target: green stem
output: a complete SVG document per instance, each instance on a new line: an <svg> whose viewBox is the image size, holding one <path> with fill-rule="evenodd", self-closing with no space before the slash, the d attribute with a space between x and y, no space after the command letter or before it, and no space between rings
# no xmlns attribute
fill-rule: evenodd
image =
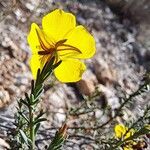
<svg viewBox="0 0 150 150"><path fill-rule="evenodd" d="M34 123L33 109L31 105L29 108L29 115L30 121L29 125L30 131L28 132L30 132L31 146L31 150L34 150L35 145L35 141L34 130L34 126L33 121Z"/></svg>
<svg viewBox="0 0 150 150"><path fill-rule="evenodd" d="M125 142L123 141L119 141L116 145L116 146L110 148L109 150L114 150L119 147Z"/></svg>
<svg viewBox="0 0 150 150"><path fill-rule="evenodd" d="M21 133L22 133L21 137L24 141L20 144L22 144L26 143L28 147L30 145L29 149L31 150L35 150L35 140L36 134L41 122L46 120L46 118L39 118L44 114L42 113L36 114L36 107L39 102L40 99L38 98L40 97L42 92L43 92L43 85L45 80L49 77L53 70L54 69L61 63L60 61L54 65L55 57L54 57L49 60L49 61L45 63L44 68L43 66L42 70L38 69L37 74L36 81L32 80L31 85L31 93L30 95L26 93L25 94L25 99L23 99L19 102L18 103L20 111L23 104L25 109L27 108L29 110L25 111L26 112L28 112L28 116L26 116L22 110L20 114L23 120L24 118L24 121L27 121L23 124L21 124L21 127L19 126L22 131ZM27 127L29 128L26 128ZM29 141L31 142L28 142Z"/></svg>
<svg viewBox="0 0 150 150"><path fill-rule="evenodd" d="M34 150L35 148L35 136L34 131L35 133L34 129L35 131L34 122L34 118L35 120L34 115L34 110L35 106L38 102L34 105L32 107L32 104L34 100L32 98L30 98L30 103L31 103L29 107L29 126L30 132L29 130L30 135L31 145L29 146L31 146L30 150ZM31 94L35 95L34 96L34 99L38 98L37 97L37 94L41 88L42 86L43 81L41 80L40 82L37 78L35 85L35 87L31 90Z"/></svg>

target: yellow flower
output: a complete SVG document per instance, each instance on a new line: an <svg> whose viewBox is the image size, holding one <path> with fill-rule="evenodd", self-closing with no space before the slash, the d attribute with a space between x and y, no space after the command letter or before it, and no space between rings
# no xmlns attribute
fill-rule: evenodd
<svg viewBox="0 0 150 150"><path fill-rule="evenodd" d="M135 131L132 129L131 128L128 132L128 128L126 127L122 124L119 124L115 126L115 136L120 139L126 139L133 135Z"/></svg>
<svg viewBox="0 0 150 150"><path fill-rule="evenodd" d="M133 150L133 148L129 146L125 146L124 145L123 150Z"/></svg>
<svg viewBox="0 0 150 150"><path fill-rule="evenodd" d="M116 124L114 131L115 129L115 134L116 138L120 139L121 140L125 140L132 136L135 132L134 129L130 129L130 130L122 124L118 124L117 126ZM124 150L133 150L133 147L132 149L133 145L134 145L137 143L132 140L129 140L127 141L122 145L123 149Z"/></svg>
<svg viewBox="0 0 150 150"><path fill-rule="evenodd" d="M147 130L150 130L150 124L146 124L145 127Z"/></svg>
<svg viewBox="0 0 150 150"><path fill-rule="evenodd" d="M50 60L54 55L56 59L55 62L62 60L62 62L54 71L55 76L62 82L75 82L81 79L81 77L86 68L85 64L84 63L80 61L80 59L84 59L91 58L95 53L95 41L93 37L82 25L76 26L76 23L75 16L70 13L67 13L62 10L58 9L57 9L43 17L42 22L42 29L39 28L37 24L33 23L32 23L30 32L28 36L28 42L32 50L32 56L30 60L30 65L34 78L36 78L36 75L38 68L42 69L45 63Z"/></svg>

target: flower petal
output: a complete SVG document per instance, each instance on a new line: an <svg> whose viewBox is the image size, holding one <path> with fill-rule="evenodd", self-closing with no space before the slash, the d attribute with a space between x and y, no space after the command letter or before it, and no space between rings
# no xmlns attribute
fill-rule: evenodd
<svg viewBox="0 0 150 150"><path fill-rule="evenodd" d="M135 132L135 130L134 129L130 129L129 132L127 127L126 130L127 131L128 131L125 136L124 139L126 139L132 136Z"/></svg>
<svg viewBox="0 0 150 150"><path fill-rule="evenodd" d="M80 58L84 59L92 57L95 53L96 49L95 45L95 41L92 35L82 26L78 26L75 28L65 36L65 40L66 39L68 40L64 43L75 47L81 51L82 52L77 54L76 51L74 51L77 56L75 55L76 58Z"/></svg>
<svg viewBox="0 0 150 150"><path fill-rule="evenodd" d="M115 128L115 134L117 138L122 138L126 132L126 129L124 125L122 124L118 124L120 125L116 125Z"/></svg>
<svg viewBox="0 0 150 150"><path fill-rule="evenodd" d="M37 71L40 67L41 65L40 60L40 56L38 55L32 55L31 59L30 60L30 66L32 73L34 79L36 79Z"/></svg>
<svg viewBox="0 0 150 150"><path fill-rule="evenodd" d="M59 81L64 82L75 82L80 80L84 71L85 71L86 67L81 61L74 59L66 59L68 60L63 60L61 64L54 70L55 75L58 79Z"/></svg>
<svg viewBox="0 0 150 150"><path fill-rule="evenodd" d="M129 146L125 146L124 145L123 150L133 150L133 148Z"/></svg>
<svg viewBox="0 0 150 150"><path fill-rule="evenodd" d="M57 43L60 39L61 41L67 33L74 28L75 28L76 24L75 16L70 13L67 13L62 10L58 9L56 9L56 10L50 13L43 17L42 24L43 29L46 34L51 37L52 36L55 40Z"/></svg>
<svg viewBox="0 0 150 150"><path fill-rule="evenodd" d="M49 40L47 36L46 38L46 34L44 34L42 30L39 28L37 24L33 23L32 23L30 32L27 38L29 44L32 50L32 51L33 54L37 54L40 49L40 51L46 49L47 49L51 47L53 47L53 40L52 38L50 39Z"/></svg>
<svg viewBox="0 0 150 150"><path fill-rule="evenodd" d="M42 70L45 64L51 57L51 55L47 55L41 56L37 54L33 54L30 60L30 66L34 79L36 79L37 71L39 69L41 69Z"/></svg>

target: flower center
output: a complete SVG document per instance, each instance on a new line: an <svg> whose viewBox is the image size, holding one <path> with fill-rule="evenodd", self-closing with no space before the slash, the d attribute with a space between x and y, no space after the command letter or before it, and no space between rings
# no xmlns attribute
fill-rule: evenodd
<svg viewBox="0 0 150 150"><path fill-rule="evenodd" d="M64 43L68 40L66 39L64 39L59 41L54 44L53 45L49 43L46 39L43 32L42 38L41 36L40 36L38 31L36 30L40 45L39 48L40 46L40 50L38 52L39 55L43 56L47 55L51 55L51 57L55 55L57 56L55 57L58 57L58 53L56 52L60 51L58 52L69 51L68 52L68 53L66 52L66 53L61 55L59 52L59 55L62 56L67 55L67 54L71 52L71 51L75 51L79 53L81 53L81 51L77 48L71 45L67 44Z"/></svg>

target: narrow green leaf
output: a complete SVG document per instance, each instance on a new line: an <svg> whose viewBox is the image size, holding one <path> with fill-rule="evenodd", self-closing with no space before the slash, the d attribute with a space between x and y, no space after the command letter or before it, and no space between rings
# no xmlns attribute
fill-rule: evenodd
<svg viewBox="0 0 150 150"><path fill-rule="evenodd" d="M36 119L38 120L34 121L34 125L41 122L46 121L48 120L45 118L39 118L41 119Z"/></svg>
<svg viewBox="0 0 150 150"><path fill-rule="evenodd" d="M33 94L30 95L31 105L32 105L33 101L34 103L35 98Z"/></svg>
<svg viewBox="0 0 150 150"><path fill-rule="evenodd" d="M34 135L36 135L39 128L41 124L39 123L37 123L34 131Z"/></svg>
<svg viewBox="0 0 150 150"><path fill-rule="evenodd" d="M32 105L38 104L40 99L37 98L33 103L32 101ZM40 98L40 95L39 96Z"/></svg>
<svg viewBox="0 0 150 150"><path fill-rule="evenodd" d="M49 77L52 72L47 72L43 78L44 81Z"/></svg>
<svg viewBox="0 0 150 150"><path fill-rule="evenodd" d="M28 103L30 104L30 99L27 93L25 93L25 96Z"/></svg>
<svg viewBox="0 0 150 150"><path fill-rule="evenodd" d="M49 69L51 70L53 63L54 63L55 57L52 57L49 62L46 63L43 68L41 73L42 77L45 73L49 72L48 68Z"/></svg>
<svg viewBox="0 0 150 150"><path fill-rule="evenodd" d="M34 91L34 80L32 80L31 83L31 93L35 92Z"/></svg>
<svg viewBox="0 0 150 150"><path fill-rule="evenodd" d="M24 142L28 145L29 143L28 142L28 138L24 132L24 130L23 132L20 128L19 131L19 132Z"/></svg>
<svg viewBox="0 0 150 150"><path fill-rule="evenodd" d="M22 99L18 100L17 101L19 109L21 109L22 105L21 101L24 99L20 98Z"/></svg>
<svg viewBox="0 0 150 150"><path fill-rule="evenodd" d="M57 131L54 138L50 144L48 148L48 150L60 150L61 146L62 147L65 140L65 137L61 136L63 135L61 134Z"/></svg>
<svg viewBox="0 0 150 150"><path fill-rule="evenodd" d="M41 94L42 91L44 86L42 84L38 84L40 85L37 85L35 89L33 95L34 93L35 98L36 97L40 94Z"/></svg>
<svg viewBox="0 0 150 150"><path fill-rule="evenodd" d="M40 82L40 71L41 73L40 67L37 72L37 74L35 86L37 86Z"/></svg>
<svg viewBox="0 0 150 150"><path fill-rule="evenodd" d="M39 89L39 92L38 90L35 96L35 100L39 98L39 96L43 93L44 89L43 88Z"/></svg>
<svg viewBox="0 0 150 150"><path fill-rule="evenodd" d="M52 69L54 69L60 65L62 61L59 61L59 62L53 65Z"/></svg>
<svg viewBox="0 0 150 150"><path fill-rule="evenodd" d="M62 142L61 144L54 147L54 150L60 150L63 144Z"/></svg>
<svg viewBox="0 0 150 150"><path fill-rule="evenodd" d="M35 121L39 118L43 116L45 113L45 111L44 113L42 109L35 119Z"/></svg>
<svg viewBox="0 0 150 150"><path fill-rule="evenodd" d="M26 120L29 124L29 121L25 114L22 112L17 112Z"/></svg>
<svg viewBox="0 0 150 150"><path fill-rule="evenodd" d="M20 102L27 106L28 108L29 104L24 100L22 98Z"/></svg>

